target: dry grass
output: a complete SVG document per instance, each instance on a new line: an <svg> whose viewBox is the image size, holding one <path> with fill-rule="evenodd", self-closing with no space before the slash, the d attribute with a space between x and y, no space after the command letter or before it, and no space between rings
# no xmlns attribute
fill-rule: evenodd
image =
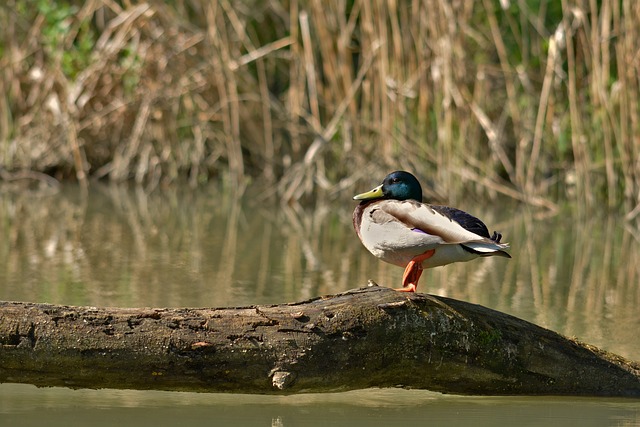
<svg viewBox="0 0 640 427"><path fill-rule="evenodd" d="M490 197L500 192L535 205L554 208L558 196L578 200L585 210L601 204L625 207L629 220L640 214L640 59L635 43L640 39L640 3L630 0L540 2L534 11L523 1L344 1L292 0L288 2L173 1L134 4L109 0L49 4L45 1L16 0L0 7L0 163L5 177L26 171L44 172L57 178L135 180L151 189L186 177L193 186L221 175L234 187L242 189L248 178L267 180L284 200L294 200L338 191L364 178L370 184L395 167L415 170L429 185L434 195L476 193Z"/></svg>

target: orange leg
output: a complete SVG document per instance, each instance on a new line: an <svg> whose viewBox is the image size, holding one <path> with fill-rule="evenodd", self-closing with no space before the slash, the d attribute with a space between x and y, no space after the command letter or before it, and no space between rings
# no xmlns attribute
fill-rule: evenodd
<svg viewBox="0 0 640 427"><path fill-rule="evenodd" d="M423 271L422 262L427 259L434 255L435 251L434 249L427 251L424 253L413 258L407 265L403 274L402 288L396 289L397 291L406 292L416 292L417 287L419 279Z"/></svg>

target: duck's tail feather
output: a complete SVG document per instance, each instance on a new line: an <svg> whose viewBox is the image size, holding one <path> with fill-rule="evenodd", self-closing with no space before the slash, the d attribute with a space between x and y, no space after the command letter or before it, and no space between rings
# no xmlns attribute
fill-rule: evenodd
<svg viewBox="0 0 640 427"><path fill-rule="evenodd" d="M508 243L499 243L501 236L499 233L494 233L494 236L490 239L493 241L478 241L466 242L460 245L466 250L483 257L490 256L499 256L509 258L512 256L506 251L510 248ZM496 236L496 239L492 238Z"/></svg>

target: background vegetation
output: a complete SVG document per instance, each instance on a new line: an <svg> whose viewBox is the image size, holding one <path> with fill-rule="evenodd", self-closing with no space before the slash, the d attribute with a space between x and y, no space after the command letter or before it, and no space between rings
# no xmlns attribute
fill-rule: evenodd
<svg viewBox="0 0 640 427"><path fill-rule="evenodd" d="M640 3L633 0L436 0L392 1L342 0L240 1L173 0L133 3L128 0L10 0L0 8L0 174L6 181L43 173L58 179L136 181L150 189L185 178L194 186L220 176L234 186L242 187L251 180L265 180L285 201L335 193L364 178L370 184L391 169L404 168L416 171L432 190L431 198L446 194L449 199L473 193L490 197L500 192L535 205L554 207L557 199L576 199L581 206L624 207L629 219L640 214L640 57L636 43L640 38Z"/></svg>

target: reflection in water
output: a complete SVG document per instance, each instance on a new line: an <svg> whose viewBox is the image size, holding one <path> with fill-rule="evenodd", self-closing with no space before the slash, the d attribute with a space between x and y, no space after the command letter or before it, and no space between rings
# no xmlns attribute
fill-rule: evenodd
<svg viewBox="0 0 640 427"><path fill-rule="evenodd" d="M242 201L215 185L198 191L175 188L149 194L133 187L95 185L87 196L74 186L66 186L54 195L35 192L4 193L0 200L0 231L6 237L0 245L0 257L5 268L0 271L0 299L96 306L232 306L295 301L363 286L370 277L382 285L399 286L403 269L378 261L362 247L351 227L352 202L348 194L334 202L318 201L313 209L262 202L250 188ZM637 224L624 223L616 216L595 215L579 221L569 210L554 217L537 217L526 209L507 200L498 211L482 206L460 206L483 217L492 230L498 228L512 245L513 260L490 258L425 271L421 290L473 302L504 311L635 359L640 359L640 343L633 334L640 322L640 262Z"/></svg>
<svg viewBox="0 0 640 427"><path fill-rule="evenodd" d="M167 425L169 420L184 427L209 425L274 426L283 427L341 425L352 427L395 426L486 426L523 424L529 426L601 426L605 425L632 426L640 424L640 407L634 400L543 397L534 398L518 397L469 397L441 395L437 393L391 389L373 389L340 393L281 396L177 393L152 391L37 389L33 386L8 384L0 386L0 417L4 425L37 426L62 426L75 425L108 426L119 425L150 426Z"/></svg>
<svg viewBox="0 0 640 427"><path fill-rule="evenodd" d="M0 244L0 299L98 306L232 306L289 302L363 286L370 277L382 285L399 286L403 269L378 261L363 248L351 227L353 204L348 193L336 201L318 201L313 209L262 202L249 190L242 201L214 186L195 191L175 188L149 194L128 187L94 185L86 196L73 186L64 187L55 195L34 192L0 193L0 231L5 237ZM569 210L554 217L535 216L527 208L505 201L499 212L486 206L459 206L484 218L491 229L499 230L512 245L513 260L490 258L425 271L421 290L481 304L534 322L636 360L640 359L640 341L635 334L640 323L640 264L638 223L624 223L616 216L599 214L580 220ZM280 397L115 391L38 390L30 386L0 385L0 411L3 420L21 420L21 425L42 424L33 408L62 425L83 415L94 425L100 425L93 408L110 409L110 421L136 419L138 425L156 425L171 411L200 424L213 416L232 422L242 419L245 425L326 425L328 419L351 425L388 425L396 421L423 426L427 412L430 425L449 425L481 418L489 425L516 420L529 410L528 420L544 412L544 425L594 424L616 419L620 425L638 425L638 409L624 401L591 400L455 398L431 393L396 390L368 391L339 394Z"/></svg>

